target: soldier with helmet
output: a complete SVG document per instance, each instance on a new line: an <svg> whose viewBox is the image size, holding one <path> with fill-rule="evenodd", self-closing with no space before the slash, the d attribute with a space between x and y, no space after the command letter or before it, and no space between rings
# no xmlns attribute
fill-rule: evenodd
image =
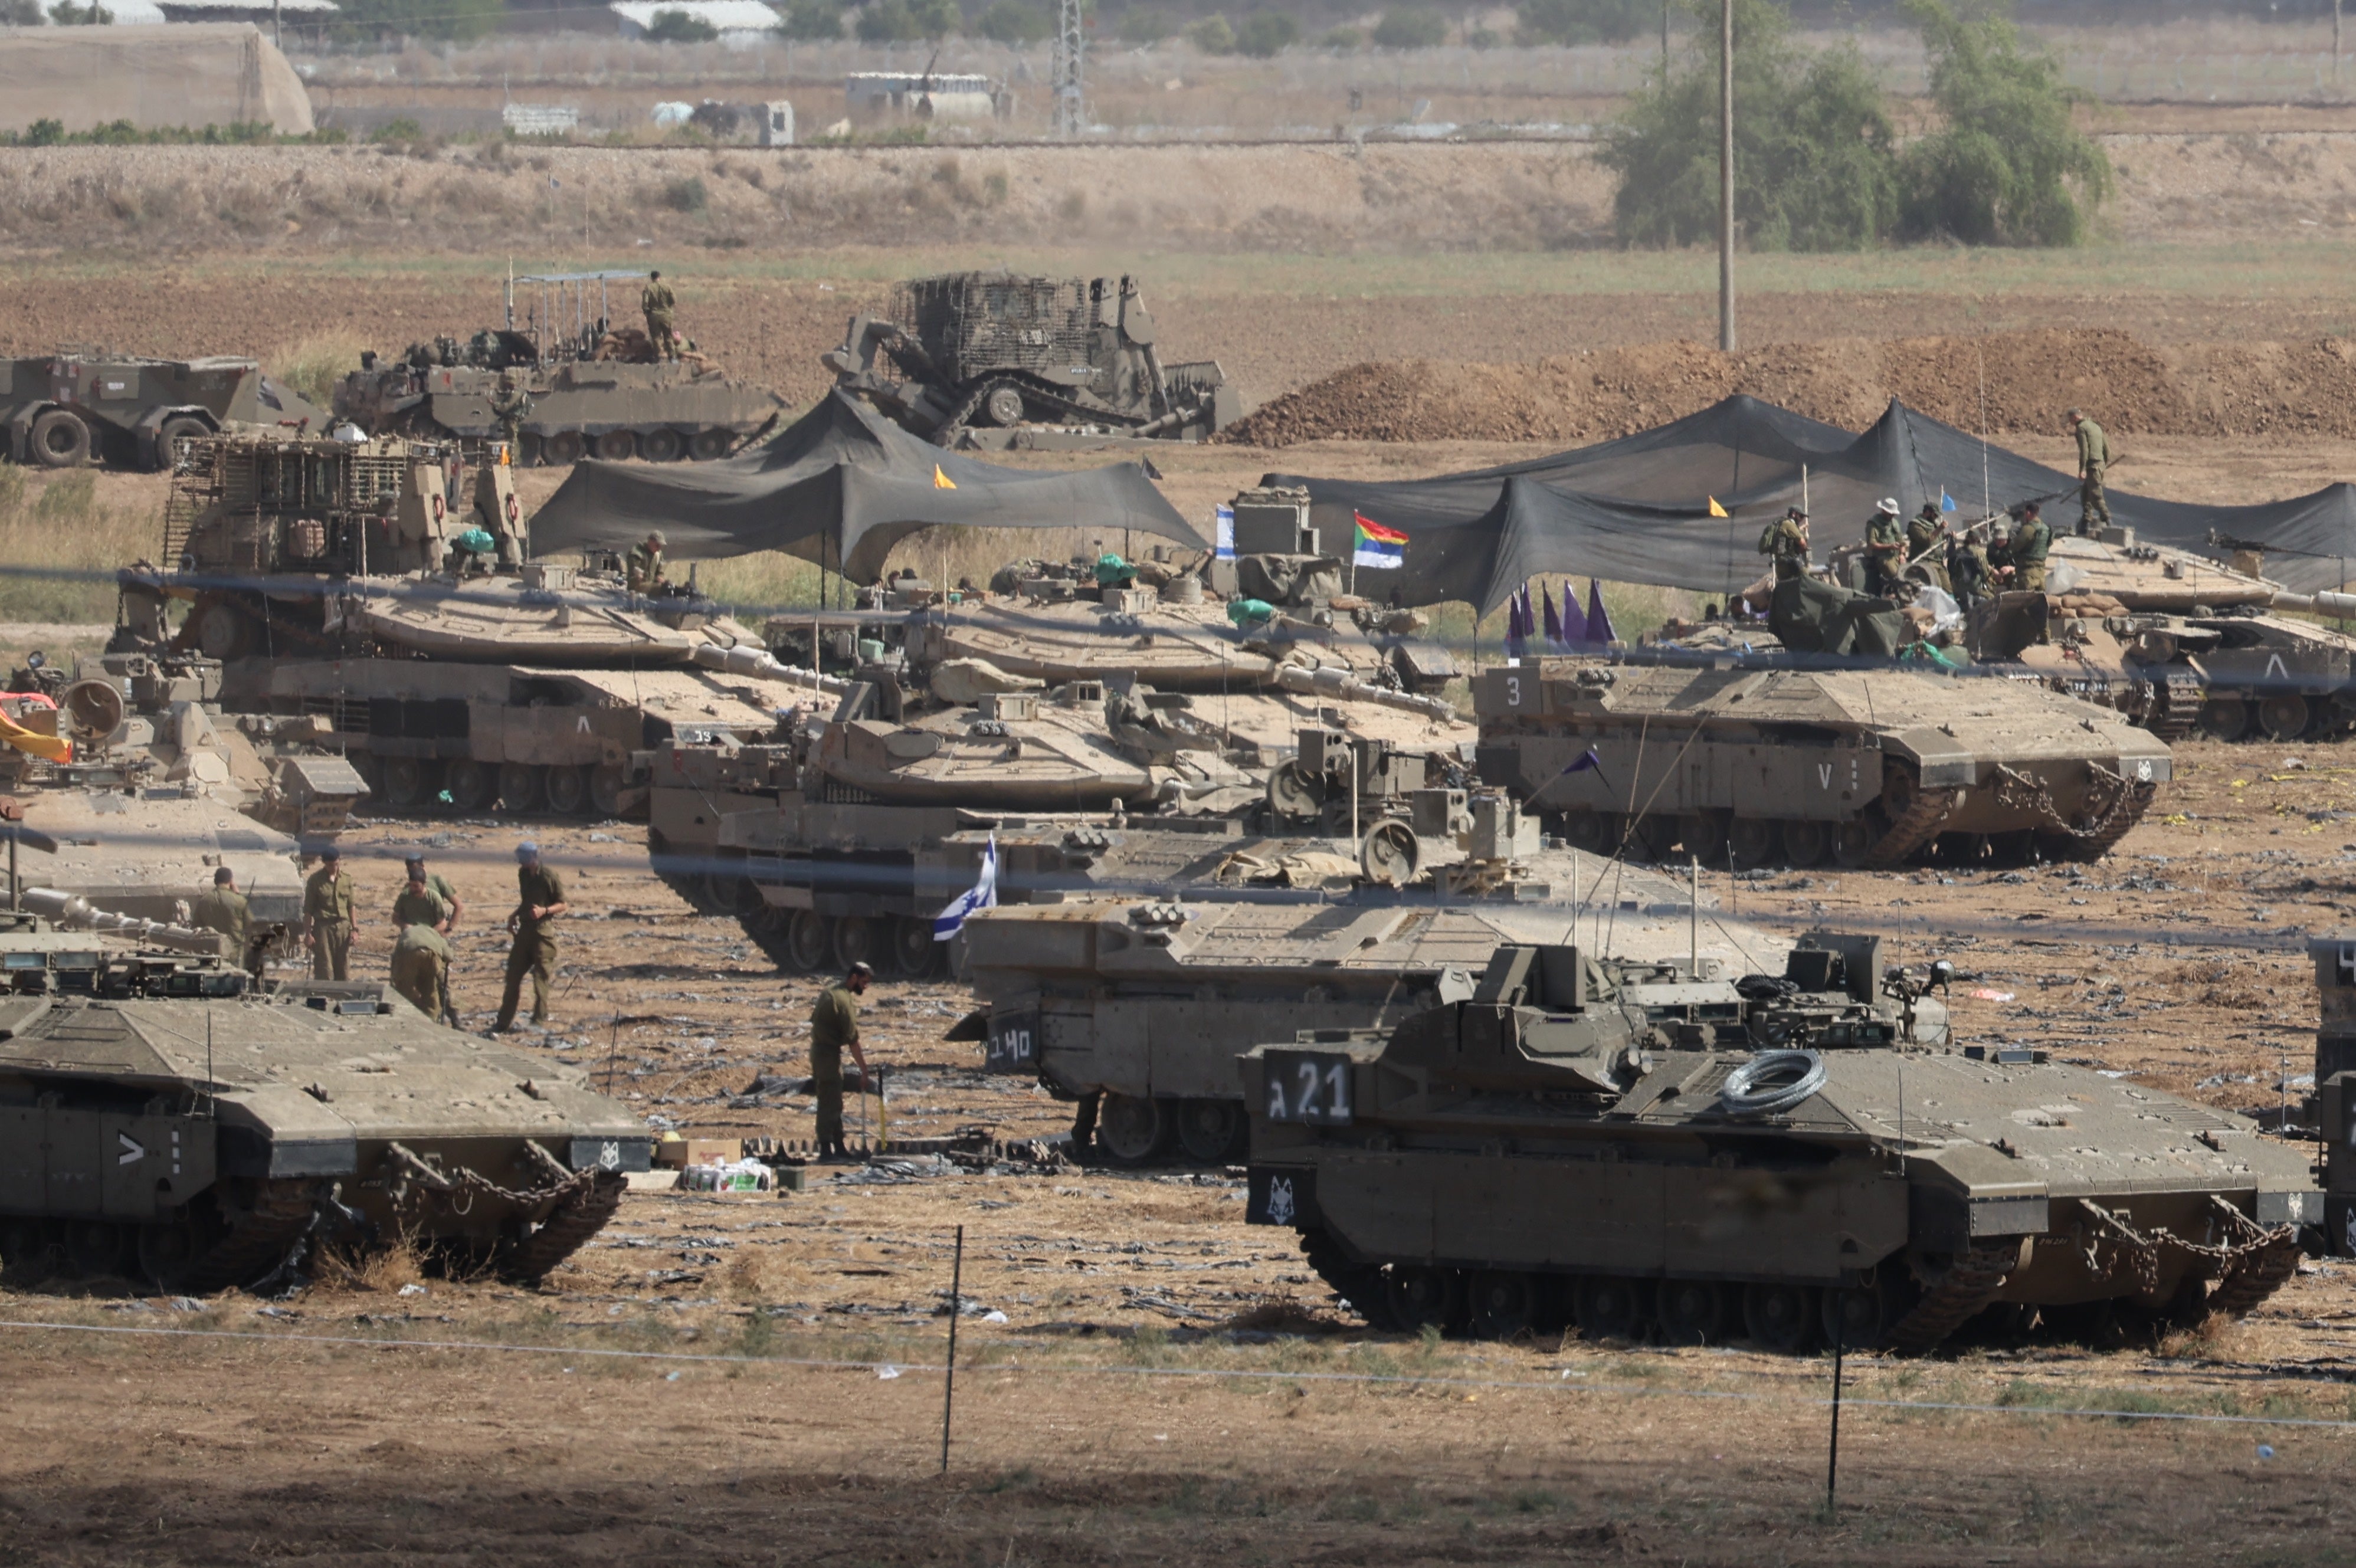
<svg viewBox="0 0 2356 1568"><path fill-rule="evenodd" d="M1939 589L1952 592L1952 581L1944 559L1947 529L1938 501L1926 500L1917 516L1907 523L1905 558L1910 570L1918 569Z"/></svg>
<svg viewBox="0 0 2356 1568"><path fill-rule="evenodd" d="M2008 589L2035 592L2044 592L2047 572L2046 563L2051 538L2050 527L2041 517L2040 503L2030 500L2021 504L2015 514L2018 520L2008 541L2001 542L2001 557L1992 549L1991 557Z"/></svg>
<svg viewBox="0 0 2356 1568"><path fill-rule="evenodd" d="M630 550L626 559L626 586L634 593L652 594L664 585L665 571L662 557L667 546L667 537L659 530L651 530L642 543Z"/></svg>
<svg viewBox="0 0 2356 1568"><path fill-rule="evenodd" d="M1794 506L1781 518L1768 524L1762 530L1757 545L1758 553L1771 556L1776 581L1806 576L1809 567L1809 514Z"/></svg>
<svg viewBox="0 0 2356 1568"><path fill-rule="evenodd" d="M497 421L504 449L503 459L510 465L521 464L521 424L532 407L531 399L521 385L516 370L509 368L501 371L498 383L489 400L491 411Z"/></svg>

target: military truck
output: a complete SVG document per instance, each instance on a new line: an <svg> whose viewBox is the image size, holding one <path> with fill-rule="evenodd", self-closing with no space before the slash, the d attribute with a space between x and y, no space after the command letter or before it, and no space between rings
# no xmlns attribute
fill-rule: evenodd
<svg viewBox="0 0 2356 1568"><path fill-rule="evenodd" d="M2311 938L2308 945L2319 991L2319 1020L2313 1067L2314 1104L2301 1109L2313 1112L2312 1128L2319 1140L2326 1208L2321 1235L2335 1255L2356 1256L2356 936L2340 933Z"/></svg>
<svg viewBox="0 0 2356 1568"><path fill-rule="evenodd" d="M506 285L505 323L463 340L446 336L412 346L390 362L371 350L334 391L335 412L370 433L440 441L498 439L501 426L491 402L509 375L531 402L519 428L519 464L568 465L586 455L616 461L637 457L652 462L721 458L775 422L787 405L774 394L731 379L700 352L663 359L640 329L612 323L609 283L639 284L639 272L598 272L509 278Z"/></svg>
<svg viewBox="0 0 2356 1568"><path fill-rule="evenodd" d="M1298 1231L1310 1264L1371 1324L1504 1338L1572 1326L1589 1339L1708 1344L1745 1338L1762 1349L1800 1354L1821 1341L1923 1353L1983 1316L2008 1328L2087 1332L2099 1316L2146 1326L2245 1316L2296 1272L2302 1230L2324 1213L2305 1153L2263 1138L2251 1121L2017 1047L1924 1048L1835 1019L1809 1019L1771 1044L1740 1027L1655 1019L1619 975L1573 944L1500 946L1466 996L1444 997L1385 1028L1265 1034L1242 1059L1250 1125L1248 1221ZM1911 998L1927 982L1899 976L1888 991Z"/></svg>
<svg viewBox="0 0 2356 1568"><path fill-rule="evenodd" d="M624 1106L593 1092L582 1070L495 1047L425 1019L382 983L307 982L265 986L210 952L213 934L170 925L141 931L145 945L128 949L71 926L88 922L77 900L35 897L41 912L0 910L0 1261L21 1281L63 1267L76 1275L143 1276L163 1289L201 1294L252 1284L277 1271L300 1246L330 1243L359 1251L402 1242L455 1264L534 1282L572 1254L612 1217L631 1171L648 1168L651 1136Z"/></svg>
<svg viewBox="0 0 2356 1568"><path fill-rule="evenodd" d="M866 399L913 432L943 445L1055 444L1051 433L1198 441L1242 416L1244 406L1215 361L1163 365L1154 326L1133 280L1023 278L1005 272L968 272L909 280L896 288L886 317L852 316L842 345L820 357L843 390Z"/></svg>
<svg viewBox="0 0 2356 1568"><path fill-rule="evenodd" d="M176 443L188 438L246 426L326 434L327 414L271 378L252 359L220 357L185 361L123 356L89 348L64 348L50 356L0 359L0 425L5 425L7 458L16 463L64 469L101 463L115 467L162 470L170 466Z"/></svg>
<svg viewBox="0 0 2356 1568"><path fill-rule="evenodd" d="M2096 859L2139 821L2173 766L2167 744L2111 710L2022 683L1895 667L1826 668L1743 656L1711 657L1676 651L1537 660L1483 671L1475 694L1483 725L1477 770L1483 780L1505 788L1569 844L1601 853L1695 854L1751 866L1893 868L1935 851L1960 858Z"/></svg>

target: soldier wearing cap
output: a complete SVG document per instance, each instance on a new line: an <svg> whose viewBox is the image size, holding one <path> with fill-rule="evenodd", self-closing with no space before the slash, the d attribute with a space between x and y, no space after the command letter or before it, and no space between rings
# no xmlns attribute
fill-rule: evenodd
<svg viewBox="0 0 2356 1568"><path fill-rule="evenodd" d="M502 1001L492 1032L504 1032L512 1029L525 976L531 977L534 999L532 1022L544 1028L552 1021L549 989L559 950L552 923L567 912L564 887L556 873L542 866L538 845L528 840L517 847L519 902L506 923L513 939L507 965Z"/></svg>
<svg viewBox="0 0 2356 1568"><path fill-rule="evenodd" d="M339 850L331 845L321 852L321 866L305 882L303 913L306 928L305 941L312 952L314 979L348 980L357 884L341 870Z"/></svg>
<svg viewBox="0 0 2356 1568"><path fill-rule="evenodd" d="M645 594L652 592L663 584L665 575L662 557L667 546L667 537L659 529L649 532L643 543L629 551L626 561L626 586L631 592Z"/></svg>
<svg viewBox="0 0 2356 1568"><path fill-rule="evenodd" d="M1866 591L1875 596L1904 600L1912 597L1904 589L1902 569L1905 537L1900 519L1902 511L1895 498L1883 498L1868 523L1865 538Z"/></svg>
<svg viewBox="0 0 2356 1568"><path fill-rule="evenodd" d="M226 866L215 869L212 890L195 901L191 918L196 928L214 931L227 938L226 955L239 964L245 963L250 941L251 917L248 901L235 887L233 871Z"/></svg>
<svg viewBox="0 0 2356 1568"><path fill-rule="evenodd" d="M1794 506L1782 517L1763 528L1758 543L1758 552L1772 556L1775 579L1780 581L1806 575L1809 562L1809 515Z"/></svg>
<svg viewBox="0 0 2356 1568"><path fill-rule="evenodd" d="M847 1047L858 1063L863 1083L870 1075L859 1031L858 998L868 987L873 976L870 965L862 962L851 964L842 983L821 993L811 1014L810 1062L813 1092L817 1099L817 1138L821 1157L841 1157L847 1154L844 1145L842 1051Z"/></svg>

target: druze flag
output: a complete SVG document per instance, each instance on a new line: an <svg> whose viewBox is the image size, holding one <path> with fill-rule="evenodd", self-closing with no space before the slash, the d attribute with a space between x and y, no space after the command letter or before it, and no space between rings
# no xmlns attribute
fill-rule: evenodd
<svg viewBox="0 0 2356 1568"><path fill-rule="evenodd" d="M1381 569L1396 569L1403 566L1403 552L1408 538L1405 532L1373 521L1361 515L1353 513L1355 526L1354 564L1360 567Z"/></svg>

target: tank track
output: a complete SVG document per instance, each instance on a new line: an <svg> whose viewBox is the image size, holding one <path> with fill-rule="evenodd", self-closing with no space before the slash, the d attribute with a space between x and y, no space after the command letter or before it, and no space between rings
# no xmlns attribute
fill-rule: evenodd
<svg viewBox="0 0 2356 1568"><path fill-rule="evenodd" d="M1018 387L1028 402L1053 407L1073 421L1130 429L1151 422L1149 419L1081 403L1045 379L1012 370L1001 370L982 379L927 440L943 448L952 447L959 436L971 427L970 421L989 394L1001 385Z"/></svg>
<svg viewBox="0 0 2356 1568"><path fill-rule="evenodd" d="M2170 668L2156 671L2150 684L2151 703L2140 720L2144 728L2171 743L2190 735L2208 696L2204 684L2193 671Z"/></svg>
<svg viewBox="0 0 2356 1568"><path fill-rule="evenodd" d="M615 1215L628 1184L622 1173L601 1169L587 1173L587 1178L560 1200L547 1220L528 1239L502 1249L498 1268L502 1276L525 1283L536 1283L589 1241Z"/></svg>
<svg viewBox="0 0 2356 1568"><path fill-rule="evenodd" d="M1993 1301L2019 1261L2016 1245L1976 1247L1961 1256L1912 1309L1890 1328L1887 1341L1890 1349L1901 1354L1925 1354Z"/></svg>
<svg viewBox="0 0 2356 1568"><path fill-rule="evenodd" d="M1341 1299L1376 1329L1387 1330L1397 1328L1389 1310L1381 1266L1351 1262L1333 1241L1321 1231L1302 1233L1300 1245L1311 1267Z"/></svg>
<svg viewBox="0 0 2356 1568"><path fill-rule="evenodd" d="M2092 862L2099 859L2141 821L2156 794L2156 785L2149 784L2131 784L2127 786L2135 793L2132 803L2115 813L2101 831L2086 838L2070 840L2062 848L2062 858L2073 861Z"/></svg>
<svg viewBox="0 0 2356 1568"><path fill-rule="evenodd" d="M232 1224L226 1235L189 1264L187 1274L175 1283L178 1289L198 1296L248 1284L276 1267L312 1227L318 1199L311 1181L281 1179L263 1183L250 1211Z"/></svg>
<svg viewBox="0 0 2356 1568"><path fill-rule="evenodd" d="M2301 1252L2295 1228L2286 1228L2233 1258L2211 1291L2208 1303L2209 1311L2238 1321L2282 1287L2295 1275Z"/></svg>
<svg viewBox="0 0 2356 1568"><path fill-rule="evenodd" d="M1961 795L1957 790L1919 792L1913 803L1873 847L1863 862L1867 869L1888 869L1903 863L1935 838L1942 824L1960 802Z"/></svg>

